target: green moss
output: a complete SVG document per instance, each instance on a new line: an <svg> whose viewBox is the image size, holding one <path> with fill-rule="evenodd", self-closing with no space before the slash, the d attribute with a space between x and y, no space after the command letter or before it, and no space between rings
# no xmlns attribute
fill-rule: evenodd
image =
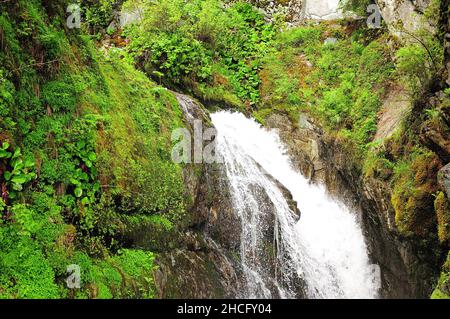
<svg viewBox="0 0 450 319"><path fill-rule="evenodd" d="M256 117L267 116L270 109L287 113L296 123L300 112L306 112L320 121L330 135L338 136L356 152L355 156L359 161L367 155L368 147L377 129L377 115L380 108L384 87L392 77L394 67L388 48L388 38L382 34L374 38L365 37L366 29L354 28L358 31L352 31L352 26L323 23L318 25L295 28L280 34L276 40L277 51L266 56L260 75L262 82L260 88L262 113L254 112ZM331 36L338 38L336 43L325 45L323 40Z"/></svg>
<svg viewBox="0 0 450 319"><path fill-rule="evenodd" d="M0 265L2 270L0 273L0 297L13 298L59 298L58 289L55 280L55 276L54 272L46 258L45 254L40 248L40 246L25 234L25 236L18 235L12 227L3 227L0 227L0 245L1 249L0 258Z"/></svg>
<svg viewBox="0 0 450 319"><path fill-rule="evenodd" d="M114 192L119 192L127 211L133 210L140 213L152 213L166 211L168 215L174 216L183 213L183 182L181 172L181 167L171 161L171 143L170 134L174 128L183 127L181 111L174 96L167 90L155 87L143 74L135 70L129 65L119 60L101 61L100 70L105 77L109 95L108 98L109 104L102 114L106 119L103 129L98 132L97 145L102 151L99 157L99 173L104 185L115 188ZM98 107L95 112L103 112Z"/></svg>
<svg viewBox="0 0 450 319"><path fill-rule="evenodd" d="M436 192L437 188L436 178L439 167L439 161L434 153L426 152L419 154L416 153L411 156L410 162L405 162L395 167L394 172L395 172L393 193L391 200L396 213L395 218L396 224L400 233L405 236L417 235L423 237L430 236L433 232L432 228L435 224L435 216L432 216L434 200L432 194Z"/></svg>
<svg viewBox="0 0 450 319"><path fill-rule="evenodd" d="M41 95L44 104L49 106L53 111L58 112L71 112L75 111L77 104L76 92L73 87L73 83L67 83L59 81L52 81L48 82L43 86Z"/></svg>
<svg viewBox="0 0 450 319"><path fill-rule="evenodd" d="M49 4L45 9L39 1L21 1L14 11L8 4L1 3L0 28L2 47L0 54L0 142L9 141L11 145L20 146L24 159L35 158L37 179L25 185L16 198L0 201L3 217L0 223L0 298L148 298L153 296L153 254L147 251L122 250L123 244L119 235L125 226L120 215L132 212L142 214L164 232L170 232L184 215L184 192L181 168L170 160L171 141L170 133L175 128L184 126L181 111L173 94L155 85L123 59L120 54L105 56L97 51L91 41L74 30L66 34L60 14L66 14L61 2ZM67 265L79 264L81 272L81 289L66 288ZM1 158L0 168L7 164ZM51 11L55 15L50 18L46 13Z"/></svg>
<svg viewBox="0 0 450 319"><path fill-rule="evenodd" d="M439 192L435 200L434 205L437 217L438 227L438 238L442 244L450 244L450 207L449 202L446 196L443 192Z"/></svg>
<svg viewBox="0 0 450 319"><path fill-rule="evenodd" d="M447 257L447 259L442 268L442 271L436 287L431 296L432 299L450 299L450 251Z"/></svg>

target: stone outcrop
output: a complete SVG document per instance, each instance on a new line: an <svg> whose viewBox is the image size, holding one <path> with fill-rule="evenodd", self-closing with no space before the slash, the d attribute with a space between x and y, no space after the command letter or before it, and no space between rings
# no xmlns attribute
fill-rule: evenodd
<svg viewBox="0 0 450 319"><path fill-rule="evenodd" d="M450 127L450 108L446 104L446 95L441 90L428 99L427 103L434 109L440 110L439 119L434 121L430 120L423 123L420 128L420 133L419 137L422 143L439 156L443 163L447 163L450 162L450 132L448 128Z"/></svg>
<svg viewBox="0 0 450 319"><path fill-rule="evenodd" d="M343 14L339 7L339 0L246 0L257 7L266 15L269 20L271 20L278 15L283 15L286 21L291 25L297 25L309 19L318 20L329 20L342 18Z"/></svg>
<svg viewBox="0 0 450 319"><path fill-rule="evenodd" d="M340 7L339 0L304 0L304 18L308 19L323 20L329 20L342 18L343 14L339 7Z"/></svg>
<svg viewBox="0 0 450 319"><path fill-rule="evenodd" d="M378 140L387 138L391 136L399 126L407 114L412 110L413 106L412 99L407 90L402 87L399 86L389 89L383 101L383 104L379 113L377 125L377 131L375 135L374 140Z"/></svg>
<svg viewBox="0 0 450 319"><path fill-rule="evenodd" d="M309 19L318 20L323 20L340 19L345 15L340 9L340 0L246 0L262 10L270 20L275 16L281 14L285 16L287 21L293 25L299 24ZM409 33L415 32L419 29L425 29L431 32L436 32L436 26L430 21L425 18L424 13L426 9L430 4L432 0L376 0L377 5L384 20L388 26L391 32L400 36L404 35L400 32L399 23L405 31Z"/></svg>
<svg viewBox="0 0 450 319"><path fill-rule="evenodd" d="M421 28L425 28L435 33L436 27L424 18L424 12L428 5L430 4L431 0L376 0L377 3L380 9L382 16L389 28L391 32L401 35L399 32L398 24L401 23L404 29L408 32L414 32Z"/></svg>
<svg viewBox="0 0 450 319"><path fill-rule="evenodd" d="M304 13L304 0L245 0L261 10L267 18L269 20L273 20L277 15L281 15L285 16L287 21L294 24L299 22L303 19Z"/></svg>

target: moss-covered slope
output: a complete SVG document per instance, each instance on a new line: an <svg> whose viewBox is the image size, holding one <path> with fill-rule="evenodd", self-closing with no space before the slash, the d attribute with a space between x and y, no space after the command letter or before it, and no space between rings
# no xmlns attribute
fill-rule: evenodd
<svg viewBox="0 0 450 319"><path fill-rule="evenodd" d="M170 92L155 85L126 62L116 57L113 52L109 55L97 50L90 39L77 29L68 29L65 22L68 1L31 1L0 2L0 184L1 188L0 209L0 298L74 298L149 297L154 295L153 282L154 254L149 251L132 249L122 238L132 223L148 222L158 228L170 229L184 216L183 183L180 167L170 161L170 133L174 127L182 126L182 115L175 98ZM81 289L67 289L67 267L72 264L79 265L81 272Z"/></svg>

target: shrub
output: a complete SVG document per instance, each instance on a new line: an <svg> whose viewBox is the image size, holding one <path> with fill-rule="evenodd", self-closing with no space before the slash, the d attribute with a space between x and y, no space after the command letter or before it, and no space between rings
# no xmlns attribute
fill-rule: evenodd
<svg viewBox="0 0 450 319"><path fill-rule="evenodd" d="M184 86L195 92L206 92L204 86L214 86L213 77L225 77L229 89L233 91L241 100L249 104L256 104L259 100L259 90L260 81L258 73L261 67L261 60L271 49L270 44L275 34L274 27L271 23L266 23L263 16L249 4L243 3L235 3L225 9L220 1L216 0L201 1L197 0L187 2L178 0L158 1L144 5L144 18L139 25L130 25L125 33L131 40L128 50L132 56L137 57L140 65L150 76L156 76L155 80L159 81L162 77L164 83L168 85ZM224 101L230 98L223 96ZM213 73L213 69L221 73ZM128 5L134 2L130 0Z"/></svg>

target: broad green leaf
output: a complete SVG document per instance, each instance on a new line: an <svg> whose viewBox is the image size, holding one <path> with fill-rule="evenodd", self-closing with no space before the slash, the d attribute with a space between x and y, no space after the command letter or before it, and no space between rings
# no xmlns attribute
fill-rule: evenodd
<svg viewBox="0 0 450 319"><path fill-rule="evenodd" d="M21 154L21 150L20 147L17 147L14 151L14 155L13 153L12 159L18 158Z"/></svg>
<svg viewBox="0 0 450 319"><path fill-rule="evenodd" d="M76 144L77 148L81 150L82 149L84 148L86 144L85 143L84 141L78 141Z"/></svg>
<svg viewBox="0 0 450 319"><path fill-rule="evenodd" d="M4 177L6 181L9 181L11 179L12 175L12 173L8 171L7 171L5 172L4 173Z"/></svg>
<svg viewBox="0 0 450 319"><path fill-rule="evenodd" d="M93 162L97 159L95 158L97 158L95 153L94 152L90 152L88 155L89 160Z"/></svg>
<svg viewBox="0 0 450 319"><path fill-rule="evenodd" d="M27 182L28 181L28 177L26 175L22 174L18 175L15 175L11 180L13 183L18 184L23 184Z"/></svg>
<svg viewBox="0 0 450 319"><path fill-rule="evenodd" d="M24 164L25 167L27 168L34 167L35 165L35 161L32 159L27 159Z"/></svg>
<svg viewBox="0 0 450 319"><path fill-rule="evenodd" d="M9 158L11 155L11 153L4 150L5 149L0 149L0 158Z"/></svg>
<svg viewBox="0 0 450 319"><path fill-rule="evenodd" d="M23 189L23 186L20 184L13 183L12 186L13 184L12 188L13 186L13 190L20 191L24 190Z"/></svg>
<svg viewBox="0 0 450 319"><path fill-rule="evenodd" d="M78 188L75 188L74 193L77 198L80 198L82 196L83 192L83 191L80 187L76 187Z"/></svg>
<svg viewBox="0 0 450 319"><path fill-rule="evenodd" d="M13 166L14 170L21 170L24 166L23 161L21 159L17 159L12 166Z"/></svg>

